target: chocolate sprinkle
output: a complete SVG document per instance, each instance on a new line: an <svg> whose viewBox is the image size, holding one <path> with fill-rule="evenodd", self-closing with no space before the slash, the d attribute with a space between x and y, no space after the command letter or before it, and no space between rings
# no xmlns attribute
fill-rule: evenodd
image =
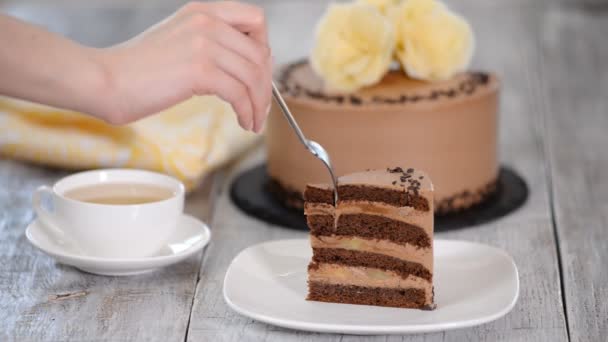
<svg viewBox="0 0 608 342"><path fill-rule="evenodd" d="M402 94L397 97L374 96L370 99L366 99L353 95L347 96L326 94L319 90L306 89L301 85L292 80L292 75L295 70L307 64L307 60L300 60L283 68L279 75L277 80L280 91L290 95L294 97L305 96L330 103L342 104L347 101L354 105L363 105L371 103L379 103L392 105L396 104L415 103L419 101L436 101L442 98L453 98L462 95L471 95L479 88L488 85L490 81L490 75L483 72L468 72L463 80L457 85L451 88L440 90L433 90L427 94L418 94L409 96Z"/></svg>
<svg viewBox="0 0 608 342"><path fill-rule="evenodd" d="M486 200L491 196L496 193L498 185L498 181L494 180L481 188L474 192L468 191L464 191L442 200L435 204L435 212L439 215L444 215L450 213L460 212Z"/></svg>
<svg viewBox="0 0 608 342"><path fill-rule="evenodd" d="M385 169L390 173L399 173L401 174L399 178L400 182L400 186L409 192L414 194L418 197L421 186L421 183L417 180L413 179L413 174L415 170L412 168L408 168L406 172L400 167L396 167L392 169L390 168ZM395 185L397 181L393 181L392 184ZM419 179L424 178L421 175ZM405 182L407 184L407 188L406 186Z"/></svg>
<svg viewBox="0 0 608 342"><path fill-rule="evenodd" d="M350 102L354 105L361 105L363 101L362 100L362 99L353 95L351 95L350 98Z"/></svg>

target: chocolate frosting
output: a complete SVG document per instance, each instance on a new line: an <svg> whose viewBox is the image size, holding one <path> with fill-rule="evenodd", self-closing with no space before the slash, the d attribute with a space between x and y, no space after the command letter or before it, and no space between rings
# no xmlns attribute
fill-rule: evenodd
<svg viewBox="0 0 608 342"><path fill-rule="evenodd" d="M285 99L305 134L325 147L330 154L336 173L342 175L368 169L383 169L397 165L410 165L426 171L433 180L436 203L462 193L476 193L496 180L498 170L497 147L497 114L499 83L495 75L478 72L461 73L449 80L431 83L409 79L402 72L392 71L378 84L351 94L329 93L307 63L299 62L286 67L278 76ZM323 165L306 151L293 133L277 107L273 106L268 120L267 135L268 174L284 187L303 193L307 183L326 183L330 181ZM463 207L471 205L470 201L460 201L459 205Z"/></svg>

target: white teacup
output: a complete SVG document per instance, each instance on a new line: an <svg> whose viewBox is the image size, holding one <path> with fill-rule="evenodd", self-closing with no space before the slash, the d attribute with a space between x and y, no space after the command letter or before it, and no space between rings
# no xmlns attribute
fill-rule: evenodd
<svg viewBox="0 0 608 342"><path fill-rule="evenodd" d="M185 187L180 181L165 175L148 171L125 169L107 169L78 173L59 180L53 187L43 186L36 190L33 196L33 206L43 227L51 234L84 255L108 258L134 258L151 256L160 250L174 231L183 212ZM168 198L153 202L134 204L103 204L87 202L66 197L66 192L87 186L120 183L142 184L166 188L173 193ZM46 209L41 199L47 195L52 203L52 209Z"/></svg>

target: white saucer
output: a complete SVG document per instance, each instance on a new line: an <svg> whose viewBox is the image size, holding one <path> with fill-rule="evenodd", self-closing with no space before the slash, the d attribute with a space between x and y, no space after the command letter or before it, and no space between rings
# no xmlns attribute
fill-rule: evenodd
<svg viewBox="0 0 608 342"><path fill-rule="evenodd" d="M502 250L482 244L462 241L434 240L435 268L434 273L436 310L430 311L305 301L307 292L306 273L311 254L309 240L272 241L253 246L242 251L231 263L224 279L224 297L229 306L241 314L266 323L293 329L320 332L356 334L401 334L430 332L475 326L495 320L507 314L516 303L519 291L519 282L517 269L512 258Z"/></svg>
<svg viewBox="0 0 608 342"><path fill-rule="evenodd" d="M205 223L189 215L183 215L174 234L170 238L165 247L154 256L142 258L116 259L103 258L80 255L69 250L42 229L38 220L34 220L26 229L26 236L33 245L45 253L53 257L60 263L75 267L86 272L103 275L119 276L132 275L149 272L181 261L201 250L210 240L211 232Z"/></svg>

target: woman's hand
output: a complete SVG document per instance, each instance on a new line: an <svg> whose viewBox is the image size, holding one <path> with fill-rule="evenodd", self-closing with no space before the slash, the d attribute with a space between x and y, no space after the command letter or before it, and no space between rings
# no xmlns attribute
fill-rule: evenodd
<svg viewBox="0 0 608 342"><path fill-rule="evenodd" d="M259 132L268 113L271 97L272 58L267 38L267 31L263 10L254 6L235 2L224 1L211 3L191 3L183 7L170 17L134 38L122 44L107 49L95 50L96 58L102 67L106 93L98 95L99 102L91 106L90 113L116 124L128 123L171 106L194 95L217 95L231 104L237 114L239 123L245 129Z"/></svg>

